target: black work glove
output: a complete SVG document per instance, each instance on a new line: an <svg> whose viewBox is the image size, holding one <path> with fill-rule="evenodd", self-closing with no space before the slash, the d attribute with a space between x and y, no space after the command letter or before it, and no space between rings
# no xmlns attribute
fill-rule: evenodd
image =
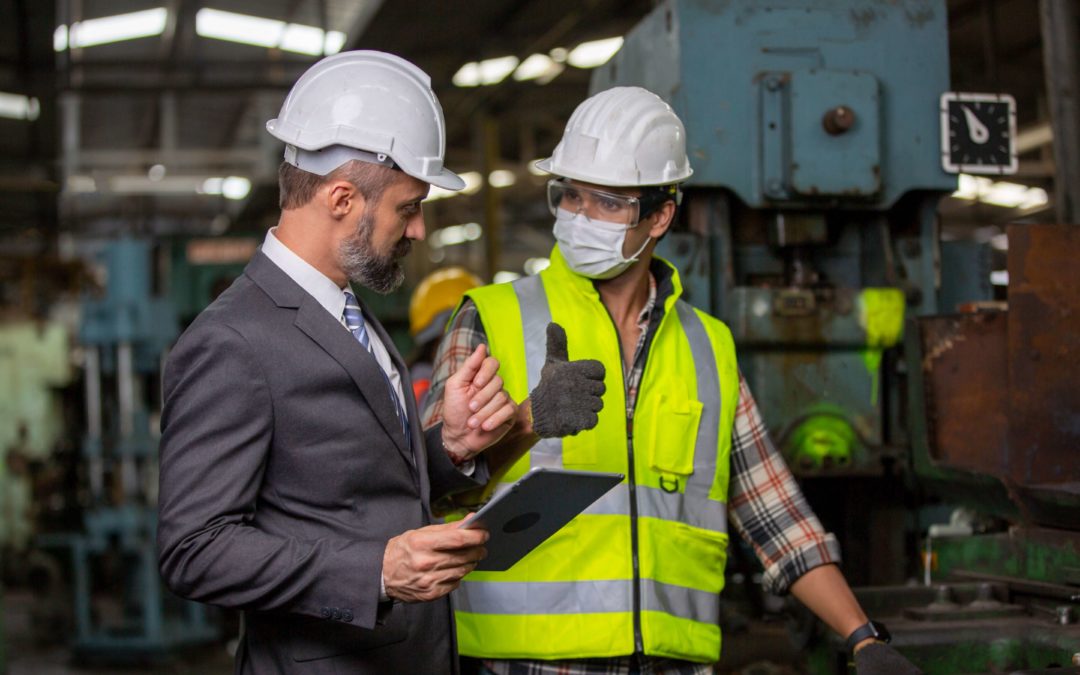
<svg viewBox="0 0 1080 675"><path fill-rule="evenodd" d="M546 360L541 372L541 380L530 396L534 432L543 438L564 437L595 427L598 422L598 412L604 407L601 397L605 390L604 380L605 369L602 363L596 360L568 361L566 332L558 323L548 323L546 334L547 342Z"/></svg>
<svg viewBox="0 0 1080 675"><path fill-rule="evenodd" d="M923 671L918 668L886 643L874 642L860 649L854 656L857 675L923 675Z"/></svg>

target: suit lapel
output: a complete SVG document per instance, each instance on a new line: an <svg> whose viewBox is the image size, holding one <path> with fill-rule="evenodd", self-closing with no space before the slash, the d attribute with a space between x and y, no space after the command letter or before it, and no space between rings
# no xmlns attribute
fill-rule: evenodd
<svg viewBox="0 0 1080 675"><path fill-rule="evenodd" d="M382 371L375 360L338 321L333 318L315 299L292 280L292 279L259 250L244 271L279 307L297 309L295 325L306 334L342 366L360 390L380 424L409 464L413 467L412 452L407 447ZM376 327L380 337L388 347L401 373L400 357L376 320L368 324Z"/></svg>
<svg viewBox="0 0 1080 675"><path fill-rule="evenodd" d="M372 355L363 348L350 333L327 312L312 296L306 295L298 309L295 325L312 339L343 367L358 387L381 425L411 465L411 450L405 446L405 440L387 386L384 374Z"/></svg>

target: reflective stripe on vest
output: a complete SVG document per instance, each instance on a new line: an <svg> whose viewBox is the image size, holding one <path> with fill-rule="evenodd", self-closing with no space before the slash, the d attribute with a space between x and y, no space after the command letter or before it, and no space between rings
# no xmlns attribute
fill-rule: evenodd
<svg viewBox="0 0 1080 675"><path fill-rule="evenodd" d="M633 580L605 580L601 581L556 582L470 582L468 595L458 594L456 601L456 610L482 614L584 614L632 611ZM649 579L642 579L642 610L647 611L661 611L677 617L698 621L704 616L718 617L720 602L718 594L662 583Z"/></svg>
<svg viewBox="0 0 1080 675"><path fill-rule="evenodd" d="M680 299L675 305L681 324L689 342L697 372L697 387L698 399L703 405L695 447L694 467L705 467L711 470L697 471L687 479L686 492L688 498L707 499L716 471L717 434L721 404L718 374L711 344L700 319L692 307Z"/></svg>
<svg viewBox="0 0 1080 675"><path fill-rule="evenodd" d="M531 275L516 281L513 286L521 308L521 317L525 339L525 357L528 382L528 391L532 392L540 382L542 368L546 358L546 329L551 320L551 314L541 278L537 275ZM563 468L562 443L560 438L546 438L539 441L530 450L530 467ZM534 335L544 336L543 339L527 339Z"/></svg>

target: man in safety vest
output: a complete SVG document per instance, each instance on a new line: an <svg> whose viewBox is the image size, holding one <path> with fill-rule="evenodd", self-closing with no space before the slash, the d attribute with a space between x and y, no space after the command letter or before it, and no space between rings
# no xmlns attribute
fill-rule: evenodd
<svg viewBox="0 0 1080 675"><path fill-rule="evenodd" d="M498 361L507 392L521 404L517 424L503 440L501 454L489 452L488 466L513 459L510 468L492 466L493 480L505 485L536 465L624 473L626 480L507 572L472 572L456 593L456 611L460 653L482 659L486 673L713 673L721 648L719 618L730 525L749 542L765 567L764 586L774 593L792 593L848 641L861 674L920 672L884 642L888 635L864 614L835 563L840 559L836 538L823 530L770 439L737 364L731 333L722 322L684 302L679 274L669 262L652 256L657 242L671 226L681 195L677 185L691 176L682 121L662 99L639 87L616 87L590 97L575 110L554 153L536 166L554 176L546 189L557 241L549 267L538 275L468 291L440 347L424 424L441 420L441 386L476 345L486 343Z"/></svg>

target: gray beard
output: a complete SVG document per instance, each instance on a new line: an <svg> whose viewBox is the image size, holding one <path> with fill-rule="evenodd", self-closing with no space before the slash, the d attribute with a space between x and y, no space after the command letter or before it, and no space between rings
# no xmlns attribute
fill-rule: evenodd
<svg viewBox="0 0 1080 675"><path fill-rule="evenodd" d="M372 242L374 227L374 216L367 208L358 225L356 233L342 241L339 247L339 259L341 267L351 282L365 287L384 295L393 292L404 282L405 271L398 261L408 253L412 243L404 237L399 241L388 256L380 256L374 249Z"/></svg>

